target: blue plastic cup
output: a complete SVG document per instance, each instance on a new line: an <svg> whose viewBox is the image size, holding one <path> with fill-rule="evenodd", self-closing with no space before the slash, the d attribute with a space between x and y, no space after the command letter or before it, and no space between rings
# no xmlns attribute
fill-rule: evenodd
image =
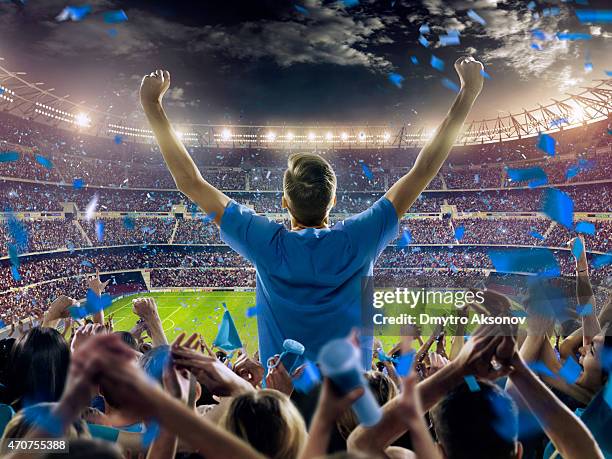
<svg viewBox="0 0 612 459"><path fill-rule="evenodd" d="M321 348L318 357L319 366L323 375L329 378L340 393L344 395L361 386L364 390L364 394L351 405L361 423L368 428L380 422L382 415L382 410L370 389L363 372L360 351L346 339L334 339Z"/></svg>

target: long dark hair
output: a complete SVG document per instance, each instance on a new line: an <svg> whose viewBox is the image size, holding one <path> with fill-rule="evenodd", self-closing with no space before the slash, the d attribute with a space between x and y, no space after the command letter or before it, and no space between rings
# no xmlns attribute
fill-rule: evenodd
<svg viewBox="0 0 612 459"><path fill-rule="evenodd" d="M59 400L64 388L70 361L70 353L69 346L59 332L52 328L35 327L28 331L16 341L13 347L11 358L10 371L8 378L8 389L12 402L13 407L17 410L29 404L45 402L54 402Z"/></svg>

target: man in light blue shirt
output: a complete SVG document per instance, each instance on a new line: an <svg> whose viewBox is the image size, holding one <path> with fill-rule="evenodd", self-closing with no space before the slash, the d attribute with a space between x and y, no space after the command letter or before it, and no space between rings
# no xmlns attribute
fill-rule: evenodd
<svg viewBox="0 0 612 459"><path fill-rule="evenodd" d="M211 216L220 227L222 240L256 266L257 276L257 315L261 362L281 352L283 341L288 338L301 342L306 348L305 357L314 360L320 348L329 340L347 335L351 328L361 326L361 283L364 276L372 276L374 262L386 246L397 236L400 219L442 167L483 84L482 65L470 57L462 57L454 64L461 81L461 89L447 116L430 141L424 146L411 170L391 187L384 196L364 212L329 227L329 214L336 200L336 177L330 164L316 154L302 153L290 156L284 178L282 205L287 209L291 222L291 230L238 204L204 180L184 146L174 132L160 102L170 84L169 73L159 70L144 77L140 90L141 102L169 169L179 189ZM370 369L372 337L361 340L365 368Z"/></svg>

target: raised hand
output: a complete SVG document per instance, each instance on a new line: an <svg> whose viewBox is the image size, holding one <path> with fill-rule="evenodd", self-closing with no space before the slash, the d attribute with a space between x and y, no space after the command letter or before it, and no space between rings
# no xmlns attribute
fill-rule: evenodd
<svg viewBox="0 0 612 459"><path fill-rule="evenodd" d="M74 352L86 342L90 338L93 336L107 333L107 329L101 324L92 323L79 326L73 336L71 344L71 351Z"/></svg>
<svg viewBox="0 0 612 459"><path fill-rule="evenodd" d="M234 372L249 383L254 387L259 386L261 383L265 374L265 370L261 363L257 360L249 357L244 353L236 362L234 366Z"/></svg>
<svg viewBox="0 0 612 459"><path fill-rule="evenodd" d="M99 271L100 270L96 269L96 274L93 276L87 278L88 288L95 292L97 296L101 296L106 287L110 282L110 278L104 282L101 281Z"/></svg>
<svg viewBox="0 0 612 459"><path fill-rule="evenodd" d="M588 272L588 265L586 253L586 248L584 236L580 235L568 241L568 245L573 255L576 262L576 267L577 271L582 272ZM576 257L573 250L571 250L575 244L581 244L582 248L580 255Z"/></svg>
<svg viewBox="0 0 612 459"><path fill-rule="evenodd" d="M152 104L161 103L163 97L170 85L170 76L169 71L157 70L143 77L140 89L140 100L142 105L145 110Z"/></svg>
<svg viewBox="0 0 612 459"><path fill-rule="evenodd" d="M62 318L66 318L70 316L69 308L73 306L78 306L79 303L75 300L65 295L61 295L51 303L48 309L44 315L43 326L47 326L49 327L54 326L54 322Z"/></svg>
<svg viewBox="0 0 612 459"><path fill-rule="evenodd" d="M484 82L483 72L484 68L482 64L470 56L463 56L456 60L455 65L455 69L460 79L462 88L472 94L477 95L481 92Z"/></svg>
<svg viewBox="0 0 612 459"><path fill-rule="evenodd" d="M279 362L277 366L271 368L266 377L266 387L271 389L275 389L289 396L293 393L293 384L290 376L283 363ZM278 354L274 359L278 359Z"/></svg>
<svg viewBox="0 0 612 459"><path fill-rule="evenodd" d="M205 356L195 350L188 347L180 346L174 343L171 350L174 363L177 367L186 369L193 373L199 383L206 387L213 394L219 396L234 396L253 389L251 386L220 361L214 357Z"/></svg>

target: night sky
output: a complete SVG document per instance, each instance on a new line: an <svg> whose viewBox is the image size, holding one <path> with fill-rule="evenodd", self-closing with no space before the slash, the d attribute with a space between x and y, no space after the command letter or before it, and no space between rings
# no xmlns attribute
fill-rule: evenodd
<svg viewBox="0 0 612 459"><path fill-rule="evenodd" d="M29 0L22 7L18 1L0 0L0 53L2 65L14 71L25 71L30 82L44 82L46 88L54 87L59 96L70 94L72 100L121 114L140 116L136 95L141 76L160 67L171 71L173 84L166 104L177 122L253 124L335 124L348 123L432 125L447 111L454 93L440 84L443 76L457 81L451 63L462 54L472 54L482 61L491 76L473 113L473 118L492 117L545 103L568 92L575 93L612 69L612 24L589 26L576 20L575 9L605 9L607 1L593 1L587 6L570 3L534 3L536 9L530 10L526 1L461 0L379 1L342 2L261 0L124 1L96 0L83 3L67 3L63 0ZM54 19L66 5L91 5L92 12L80 22L58 22ZM129 21L112 26L103 22L104 11L124 9ZM556 32L592 33L590 41L560 41L553 36ZM459 30L461 43L455 46L438 47L438 36ZM418 43L420 25L429 24L429 49ZM447 63L443 73L428 65L432 53ZM401 89L389 81L390 72L404 76ZM483 26L468 17L471 8L487 22ZM543 8L558 7L559 13L542 18ZM532 34L536 28L551 39L540 40ZM592 62L593 71L585 71L586 61ZM410 61L413 55L420 61L416 66ZM537 43L542 49L532 49L532 43Z"/></svg>

